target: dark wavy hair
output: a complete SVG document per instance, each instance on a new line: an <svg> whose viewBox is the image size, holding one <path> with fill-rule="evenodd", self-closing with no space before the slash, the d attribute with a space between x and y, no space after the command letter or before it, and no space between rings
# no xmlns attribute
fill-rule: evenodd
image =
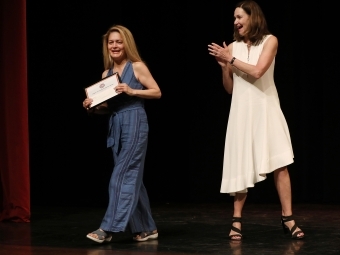
<svg viewBox="0 0 340 255"><path fill-rule="evenodd" d="M259 5L254 1L250 0L246 0L240 2L236 4L235 8L242 8L249 16L249 24L247 34L248 39L250 40L253 45L257 45L260 44L264 37L266 35L270 34L270 33L267 27L267 23L263 12ZM244 39L244 36L241 36L238 31L237 27L234 24L234 35L233 33L234 40L238 41L238 42Z"/></svg>

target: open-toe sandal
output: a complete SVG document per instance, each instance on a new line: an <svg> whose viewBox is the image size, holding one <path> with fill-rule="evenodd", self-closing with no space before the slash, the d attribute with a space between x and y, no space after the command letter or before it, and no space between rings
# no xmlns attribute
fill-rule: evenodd
<svg viewBox="0 0 340 255"><path fill-rule="evenodd" d="M238 234L229 235L229 239L233 241L241 241L243 238L242 234L240 229L233 226L233 223L237 222L242 223L241 219L243 218L240 217L233 217L232 220L231 230L232 230ZM235 238L236 237L238 238Z"/></svg>
<svg viewBox="0 0 340 255"><path fill-rule="evenodd" d="M295 225L290 229L288 227L285 223L290 221L294 220L292 215L290 216L281 216L281 222L283 230L285 234L289 234L290 233L292 239L299 240L299 239L303 239L305 237L304 234L305 233L301 230L295 231L298 227L297 224L293 224ZM297 236L302 233L303 233L303 235L301 236Z"/></svg>
<svg viewBox="0 0 340 255"><path fill-rule="evenodd" d="M157 230L156 230L149 232L145 232L135 233L133 237L133 240L136 241L143 242L141 241L146 241L150 239L153 240L151 239L156 239L158 238L158 234Z"/></svg>
<svg viewBox="0 0 340 255"><path fill-rule="evenodd" d="M111 241L112 237L112 235L100 229L96 229L98 230L92 232L86 236L88 238L98 243L109 242ZM94 236L92 235L96 235L96 237Z"/></svg>

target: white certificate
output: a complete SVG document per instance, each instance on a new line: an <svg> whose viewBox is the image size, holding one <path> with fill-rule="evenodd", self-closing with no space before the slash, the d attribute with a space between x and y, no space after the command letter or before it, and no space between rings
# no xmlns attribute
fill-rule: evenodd
<svg viewBox="0 0 340 255"><path fill-rule="evenodd" d="M114 74L101 80L98 82L84 89L87 96L87 98L91 98L93 101L90 107L91 108L115 96L119 94L118 92L117 94L114 88L116 86L120 83L120 78L118 73L114 73Z"/></svg>

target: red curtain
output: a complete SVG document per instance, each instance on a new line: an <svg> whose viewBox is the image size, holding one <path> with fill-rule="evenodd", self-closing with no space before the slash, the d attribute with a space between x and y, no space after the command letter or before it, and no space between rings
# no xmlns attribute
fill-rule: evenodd
<svg viewBox="0 0 340 255"><path fill-rule="evenodd" d="M0 55L1 62L0 69L0 179L0 221L26 222L30 222L30 189L29 166L29 149L28 116L27 61L26 24L26 0L0 0L0 7L1 16L0 27L0 44L1 42Z"/></svg>

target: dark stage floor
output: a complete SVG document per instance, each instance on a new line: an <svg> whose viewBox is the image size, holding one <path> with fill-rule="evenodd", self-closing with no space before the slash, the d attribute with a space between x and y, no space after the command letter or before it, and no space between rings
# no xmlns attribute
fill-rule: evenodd
<svg viewBox="0 0 340 255"><path fill-rule="evenodd" d="M246 204L243 216L243 233L245 237L241 244L233 244L227 239L230 228L231 214L231 204L227 203L197 204L169 204L152 205L153 214L158 226L159 239L145 242L133 242L129 233L116 234L112 242L103 244L93 242L85 237L87 233L97 229L106 208L72 208L32 207L32 223L16 223L4 222L0 223L0 255L53 255L57 254L68 255L105 255L109 254L122 255L136 255L161 254L165 255L184 254L197 254L250 255L313 254L317 255L340 254L340 205L321 205L295 204L294 211L295 217L301 228L305 231L306 237L303 241L295 241L284 236L280 223L280 206L275 204Z"/></svg>

